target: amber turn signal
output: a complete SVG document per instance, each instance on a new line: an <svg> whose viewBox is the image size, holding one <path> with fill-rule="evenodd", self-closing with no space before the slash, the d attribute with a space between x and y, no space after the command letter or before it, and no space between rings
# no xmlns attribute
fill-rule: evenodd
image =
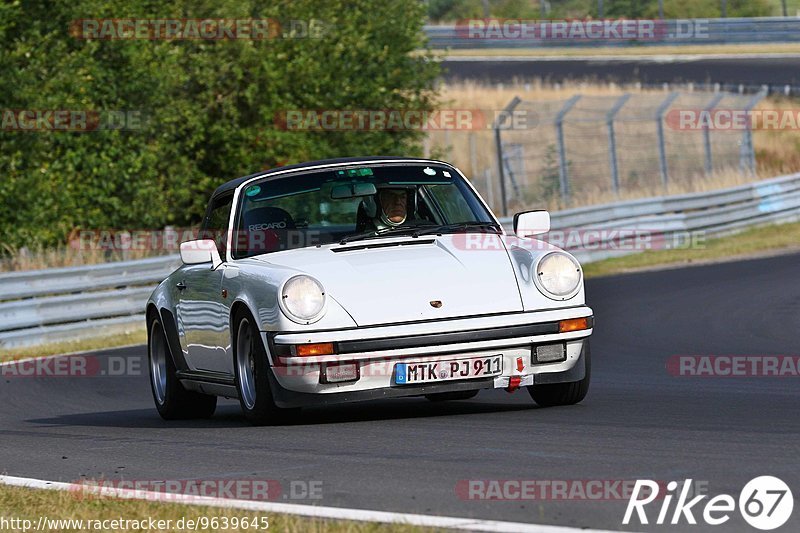
<svg viewBox="0 0 800 533"><path fill-rule="evenodd" d="M333 343L318 343L316 344L305 344L296 346L296 355L301 357L312 356L332 355L335 353Z"/></svg>
<svg viewBox="0 0 800 533"><path fill-rule="evenodd" d="M590 327L589 317L582 317L573 319L563 320L559 322L559 333L562 333L589 329Z"/></svg>

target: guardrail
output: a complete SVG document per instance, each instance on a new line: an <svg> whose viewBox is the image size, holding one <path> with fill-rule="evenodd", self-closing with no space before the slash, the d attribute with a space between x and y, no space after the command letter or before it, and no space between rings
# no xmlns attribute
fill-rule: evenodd
<svg viewBox="0 0 800 533"><path fill-rule="evenodd" d="M572 209L552 213L552 230L546 239L568 250L584 263L633 253L650 248L666 248L684 245L692 235L715 236L762 224L800 220L800 173L710 192L659 197ZM11 348L111 334L116 332L143 328L145 302L153 287L180 265L177 255L83 267L53 269L0 274L0 348ZM500 221L510 230L511 218L506 218ZM565 239L563 243L553 236L558 232ZM637 241L632 235L644 237Z"/></svg>
<svg viewBox="0 0 800 533"><path fill-rule="evenodd" d="M569 251L581 261L586 263L652 249L674 248L688 245L693 234L708 237L720 236L750 227L771 223L780 223L800 220L800 173L736 187L707 192L658 197L564 210L551 214L552 228L549 240ZM645 240L637 244L630 243L638 235ZM509 218L500 220L510 229L511 222ZM558 239L552 238L554 232L562 232Z"/></svg>
<svg viewBox="0 0 800 533"><path fill-rule="evenodd" d="M730 18L653 21L658 26L654 38L644 39L605 38L601 39L581 38L564 38L542 39L535 36L524 38L512 32L506 39L495 30L491 38L469 37L467 25L425 25L424 30L432 48L451 48L474 49L562 47L617 46L700 45L704 44L765 43L800 42L800 17L760 17L758 18ZM537 22L546 23L551 21L542 20ZM534 23L537 21L522 21Z"/></svg>
<svg viewBox="0 0 800 533"><path fill-rule="evenodd" d="M144 304L155 285L165 278L180 265L179 256L168 256L87 266L16 272L0 274L0 348L11 348L118 333L140 328L144 321Z"/></svg>

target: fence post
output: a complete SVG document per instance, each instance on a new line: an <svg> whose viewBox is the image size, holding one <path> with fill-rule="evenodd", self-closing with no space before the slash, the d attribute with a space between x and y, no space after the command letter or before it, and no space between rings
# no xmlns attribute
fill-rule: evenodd
<svg viewBox="0 0 800 533"><path fill-rule="evenodd" d="M713 162L711 149L710 130L708 126L708 120L706 120L703 128L705 155L705 172L707 176L713 172ZM718 103L722 100L725 95L720 93L715 95L709 103L702 111L705 113L711 114Z"/></svg>
<svg viewBox="0 0 800 533"><path fill-rule="evenodd" d="M470 170L470 175L476 178L478 173L477 164L477 149L475 137L475 132L471 131L469 134Z"/></svg>
<svg viewBox="0 0 800 533"><path fill-rule="evenodd" d="M655 117L657 129L659 156L659 161L662 183L665 189L669 182L668 172L668 167L666 153L666 149L663 125L663 121L664 115L668 109L679 95L679 92L673 92L658 106Z"/></svg>
<svg viewBox="0 0 800 533"><path fill-rule="evenodd" d="M580 99L582 95L575 95L568 100L557 114L555 118L559 158L559 180L561 197L564 202L568 201L570 193L568 172L563 131L563 122L566 115Z"/></svg>
<svg viewBox="0 0 800 533"><path fill-rule="evenodd" d="M631 93L625 93L618 99L610 110L606 113L606 122L608 134L609 146L609 159L612 181L612 187L615 194L619 193L619 180L615 133L614 128L614 118L631 96Z"/></svg>
<svg viewBox="0 0 800 533"><path fill-rule="evenodd" d="M496 119L493 127L495 135L495 139L497 154L497 158L499 173L499 179L501 199L501 208L502 216L507 216L507 203L505 181L505 176L503 150L501 131L506 119L510 117L514 110L522 100L515 96L512 100L500 114Z"/></svg>
<svg viewBox="0 0 800 533"><path fill-rule="evenodd" d="M755 174L755 157L752 133L752 122L748 119L747 127L744 131L740 149L740 170L743 174L747 170L750 174ZM766 92L762 89L748 101L744 109L745 112L749 118L749 112L766 96Z"/></svg>
<svg viewBox="0 0 800 533"><path fill-rule="evenodd" d="M504 150L504 162L508 175L508 177L513 189L514 197L519 198L521 194L512 162L515 158L519 163L521 173L519 174L524 175L524 158L523 145L516 143L512 143L507 145L508 150Z"/></svg>

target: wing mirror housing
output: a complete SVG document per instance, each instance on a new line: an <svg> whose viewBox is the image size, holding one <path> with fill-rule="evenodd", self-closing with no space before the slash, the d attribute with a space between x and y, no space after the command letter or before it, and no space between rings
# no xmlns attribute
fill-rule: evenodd
<svg viewBox="0 0 800 533"><path fill-rule="evenodd" d="M530 238L536 235L544 234L549 232L551 227L550 213L545 210L534 210L532 211L522 212L514 215L513 224L514 233L521 238Z"/></svg>
<svg viewBox="0 0 800 533"><path fill-rule="evenodd" d="M222 263L217 246L214 240L210 239L200 239L181 243L180 248L180 254L182 262L186 265L193 265L209 263L211 268L214 269Z"/></svg>

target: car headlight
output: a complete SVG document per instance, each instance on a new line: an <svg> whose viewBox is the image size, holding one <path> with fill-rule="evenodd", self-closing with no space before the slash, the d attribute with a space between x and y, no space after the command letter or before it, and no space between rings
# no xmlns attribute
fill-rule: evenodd
<svg viewBox="0 0 800 533"><path fill-rule="evenodd" d="M318 281L308 275L297 275L286 281L281 289L281 307L289 318L298 323L310 323L319 319L324 313L326 301L326 297L324 289Z"/></svg>
<svg viewBox="0 0 800 533"><path fill-rule="evenodd" d="M543 294L553 299L564 300L574 296L578 291L582 278L581 267L573 257L561 252L552 252L540 259L536 266L534 276L537 286Z"/></svg>

